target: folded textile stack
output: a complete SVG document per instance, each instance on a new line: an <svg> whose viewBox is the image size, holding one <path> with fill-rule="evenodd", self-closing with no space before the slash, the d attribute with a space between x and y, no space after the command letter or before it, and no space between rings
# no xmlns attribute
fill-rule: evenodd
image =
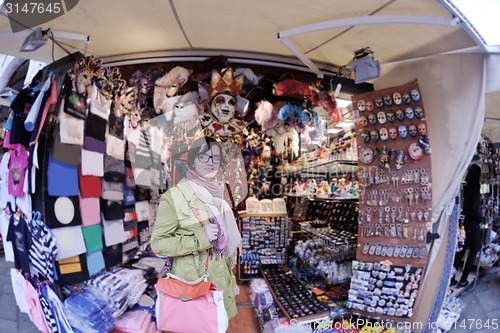
<svg viewBox="0 0 500 333"><path fill-rule="evenodd" d="M115 329L110 333L155 333L157 332L155 323L152 320L151 314L145 311L127 311L116 319Z"/></svg>
<svg viewBox="0 0 500 333"><path fill-rule="evenodd" d="M65 306L64 311L70 324L74 329L75 332L95 333L106 333L111 331L115 324L115 319L112 315L112 310L108 305L107 301L89 290L85 289L84 290L67 298L64 302Z"/></svg>
<svg viewBox="0 0 500 333"><path fill-rule="evenodd" d="M113 317L117 317L123 313L130 306L136 304L141 296L147 288L147 284L143 276L143 271L134 269L119 268L110 272L107 271L86 282L89 287L97 289L111 305Z"/></svg>
<svg viewBox="0 0 500 333"><path fill-rule="evenodd" d="M133 266L140 269L146 270L151 267L155 269L155 270L158 275L162 273L165 267L165 259L160 258L148 257L143 257L135 263L134 262Z"/></svg>

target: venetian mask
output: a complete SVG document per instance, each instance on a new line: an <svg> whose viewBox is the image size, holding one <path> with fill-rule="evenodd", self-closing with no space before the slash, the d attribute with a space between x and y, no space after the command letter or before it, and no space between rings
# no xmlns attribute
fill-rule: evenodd
<svg viewBox="0 0 500 333"><path fill-rule="evenodd" d="M229 122L233 118L236 111L236 106L237 100L231 95L222 93L217 95L212 99L211 106L211 113L219 122L224 124Z"/></svg>
<svg viewBox="0 0 500 333"><path fill-rule="evenodd" d="M422 122L418 124L418 131L420 135L424 136L428 135L427 134L426 124Z"/></svg>
<svg viewBox="0 0 500 333"><path fill-rule="evenodd" d="M389 127L389 131L388 129L390 139L394 140L397 139L398 130L396 128L392 127L390 129Z"/></svg>
<svg viewBox="0 0 500 333"><path fill-rule="evenodd" d="M394 102L394 104L399 105L403 104L402 103L402 97L400 93L399 92L395 92L392 97Z"/></svg>
<svg viewBox="0 0 500 333"><path fill-rule="evenodd" d="M92 75L91 74L87 69L83 69L77 74L75 83L77 91L79 95L85 95L87 92L91 84Z"/></svg>
<svg viewBox="0 0 500 333"><path fill-rule="evenodd" d="M368 124L368 120L366 116L361 116L359 120L359 124L360 123L362 127L366 127Z"/></svg>
<svg viewBox="0 0 500 333"><path fill-rule="evenodd" d="M417 131L417 127L413 124L412 124L408 126L408 131L410 135L410 136L415 137L416 137L418 133Z"/></svg>
<svg viewBox="0 0 500 333"><path fill-rule="evenodd" d="M385 128L381 128L379 131L380 139L384 141L388 140L388 130Z"/></svg>
<svg viewBox="0 0 500 333"><path fill-rule="evenodd" d="M375 125L377 122L377 117L372 113L373 114L369 114L368 117L368 121L371 125Z"/></svg>
<svg viewBox="0 0 500 333"><path fill-rule="evenodd" d="M365 101L363 100L359 100L357 103L358 110L361 111L365 111Z"/></svg>
<svg viewBox="0 0 500 333"><path fill-rule="evenodd" d="M367 100L365 103L366 110L371 112L372 111L374 110L374 102L371 100Z"/></svg>
<svg viewBox="0 0 500 333"><path fill-rule="evenodd" d="M141 114L139 110L135 109L130 112L130 123L133 128L137 128L139 125L141 118Z"/></svg>
<svg viewBox="0 0 500 333"><path fill-rule="evenodd" d="M386 118L386 114L382 111L379 111L377 114L377 118L379 123L381 124L385 124L387 120Z"/></svg>

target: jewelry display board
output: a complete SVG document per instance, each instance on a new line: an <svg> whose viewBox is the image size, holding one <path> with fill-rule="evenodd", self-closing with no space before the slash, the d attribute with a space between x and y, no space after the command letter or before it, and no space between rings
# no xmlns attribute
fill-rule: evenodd
<svg viewBox="0 0 500 333"><path fill-rule="evenodd" d="M423 268L426 264L428 252L427 233L430 227L432 213L431 190L431 150L427 129L424 104L417 80L403 85L354 96L352 98L356 120L355 129L359 157L358 178L360 183L359 200L358 237L357 260L374 263L386 261L400 267L408 265L413 270ZM379 314L394 316L385 307ZM418 293L416 288L411 294ZM351 283L351 288L357 287Z"/></svg>
<svg viewBox="0 0 500 333"><path fill-rule="evenodd" d="M289 234L289 219L286 213L278 213L274 214L239 214L240 229L242 233L242 250L238 258L238 277L240 281L256 278L260 277L261 273L260 269L264 267L275 267L286 264L286 248L288 244Z"/></svg>
<svg viewBox="0 0 500 333"><path fill-rule="evenodd" d="M291 271L287 270L281 267L270 269L264 269L262 275L266 282L277 304L288 319L298 321L307 321L322 318L328 318L330 311L328 304L320 301L298 281Z"/></svg>

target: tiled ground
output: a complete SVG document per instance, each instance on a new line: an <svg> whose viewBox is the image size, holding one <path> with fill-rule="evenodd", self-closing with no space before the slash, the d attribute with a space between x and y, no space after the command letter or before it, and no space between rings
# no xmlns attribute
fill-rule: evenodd
<svg viewBox="0 0 500 333"><path fill-rule="evenodd" d="M4 257L2 254L0 257L0 332L5 333L34 333L38 332L37 328L32 323L27 314L20 312L17 306L13 292L10 275L10 270L13 266L10 262L6 262Z"/></svg>
<svg viewBox="0 0 500 333"><path fill-rule="evenodd" d="M491 324L493 318L500 326L500 267L494 267L481 274L474 290L472 285L463 292L460 296L461 301L467 305L460 320L465 320L464 322L471 326L467 328L459 327L451 330L450 333L487 333L499 332L500 328L496 330L490 329L484 329L477 330L472 328L480 323L484 323L489 319ZM16 304L12 288L9 271L13 264L5 261L4 257L0 255L0 333L34 333L39 332L31 322L27 314L21 313ZM253 325L247 325L244 327L249 327ZM252 326L252 333L255 329Z"/></svg>
<svg viewBox="0 0 500 333"><path fill-rule="evenodd" d="M472 285L463 292L460 296L460 300L466 307L456 327L448 332L453 333L480 333L500 332L500 267L495 266L485 271L481 272L475 288ZM499 326L496 330L492 328L488 328L476 329L481 327L483 323L487 323L489 319L490 324L496 322Z"/></svg>

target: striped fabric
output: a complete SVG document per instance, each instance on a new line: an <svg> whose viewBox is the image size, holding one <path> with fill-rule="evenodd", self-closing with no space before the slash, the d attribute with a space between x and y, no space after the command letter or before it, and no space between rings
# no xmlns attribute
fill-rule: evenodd
<svg viewBox="0 0 500 333"><path fill-rule="evenodd" d="M28 225L32 238L32 245L29 250L29 258L32 274L45 278L52 283L54 281L55 261L58 251L55 238L49 228L44 223L32 220Z"/></svg>
<svg viewBox="0 0 500 333"><path fill-rule="evenodd" d="M48 327L52 333L58 333L56 320L55 319L53 314L51 310L51 307L47 299L43 295L39 295L39 298L42 310Z"/></svg>
<svg viewBox="0 0 500 333"><path fill-rule="evenodd" d="M55 292L50 288L45 285L42 289L42 293L48 301L51 307L54 319L55 319L57 327L57 331L55 332L62 333L74 333L73 329L70 325L63 310L64 305L63 304Z"/></svg>

